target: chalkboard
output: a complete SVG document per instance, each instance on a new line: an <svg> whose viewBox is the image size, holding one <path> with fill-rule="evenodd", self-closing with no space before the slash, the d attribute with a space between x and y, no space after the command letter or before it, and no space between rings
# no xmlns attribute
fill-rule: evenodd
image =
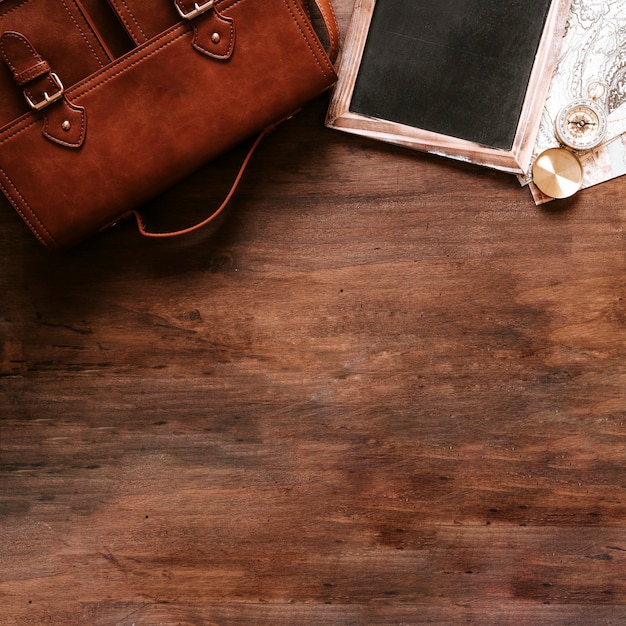
<svg viewBox="0 0 626 626"><path fill-rule="evenodd" d="M515 172L526 171L552 71L556 61L569 10L570 0L357 0L339 71L339 81L331 102L327 124L338 129Z"/></svg>

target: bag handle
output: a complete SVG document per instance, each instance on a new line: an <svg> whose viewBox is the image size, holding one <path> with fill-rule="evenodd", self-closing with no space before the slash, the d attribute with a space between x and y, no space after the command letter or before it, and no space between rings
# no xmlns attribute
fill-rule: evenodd
<svg viewBox="0 0 626 626"><path fill-rule="evenodd" d="M223 201L215 211L207 217L193 225L179 230L162 232L156 232L148 230L143 220L141 213L136 209L131 211L135 218L140 235L150 238L169 238L188 234L201 229L217 218L227 206L235 192L240 182L252 156L264 137L272 131L275 127L271 127L261 132L256 138L246 155L231 187Z"/></svg>
<svg viewBox="0 0 626 626"><path fill-rule="evenodd" d="M157 232L148 230L139 211L135 209L131 211L136 220L139 233L147 238L169 238L188 234L201 229L216 219L228 205L234 194L254 153L264 137L274 131L279 122L263 130L257 137L245 156L243 161L231 187L223 201L214 212L199 222L189 227L173 231ZM334 64L339 52L340 42L340 34L334 10L330 0L314 0L317 7L323 19L328 34L329 44L328 54L330 59Z"/></svg>
<svg viewBox="0 0 626 626"><path fill-rule="evenodd" d="M334 63L338 56L340 48L340 32L333 5L331 0L314 0L315 3L323 19L327 33L328 33L329 45L328 55L332 63Z"/></svg>

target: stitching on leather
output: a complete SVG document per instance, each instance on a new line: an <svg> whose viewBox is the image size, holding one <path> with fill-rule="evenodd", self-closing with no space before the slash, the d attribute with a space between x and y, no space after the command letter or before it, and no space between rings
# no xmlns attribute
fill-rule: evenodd
<svg viewBox="0 0 626 626"><path fill-rule="evenodd" d="M324 77L328 76L327 72L322 65L320 61L318 56L312 46L310 40L306 36L301 26L291 8L289 0L284 0L284 3L292 16L296 25L298 29L301 33L307 45L313 56L315 61L318 66ZM298 9L301 17L303 16L302 12ZM318 51L320 50L319 45L317 43ZM309 32L310 35L310 29Z"/></svg>
<svg viewBox="0 0 626 626"><path fill-rule="evenodd" d="M104 64L97 54L94 48L88 38L85 32L81 27L76 18L71 12L65 1L66 0L62 0L62 3L66 11L75 25L77 29L93 54L100 66L104 68ZM106 51L100 44L99 46L104 54L104 56L108 58ZM76 3L73 3L75 8L80 11ZM99 43L97 36L95 36L96 41Z"/></svg>
<svg viewBox="0 0 626 626"><path fill-rule="evenodd" d="M79 88L70 90L70 95L74 96L77 98L81 97L101 87L122 73L149 58L161 50L171 45L189 33L189 29L185 26L178 26L185 30L174 38L166 41L157 47L136 59L131 64L125 65L126 60L122 57L119 63L121 67L111 74L104 73L99 82L89 86L89 82L85 86L89 87L82 91ZM114 62L112 65L115 66Z"/></svg>
<svg viewBox="0 0 626 626"><path fill-rule="evenodd" d="M13 74L17 73L16 72L16 68L9 57L7 55L4 46L0 46L2 53L3 58ZM21 41L23 37L19 37L14 33L8 32L3 34L2 38L6 40L6 39L11 38L17 39ZM27 41L28 46L36 60L42 60L35 52Z"/></svg>
<svg viewBox="0 0 626 626"><path fill-rule="evenodd" d="M127 31L135 43L139 43L135 32L134 31L133 26L128 20L126 15L124 11L120 8L115 0L112 0L112 5L113 5L117 15L119 17Z"/></svg>
<svg viewBox="0 0 626 626"><path fill-rule="evenodd" d="M27 130L32 126L40 122L40 120L37 116L31 119L30 123L22 128L18 128L15 132L0 139L0 145L6 141L7 141ZM23 118L19 118L7 127L5 127L5 132L9 130L15 126L19 126L21 121L23 121ZM30 113L26 115L31 115Z"/></svg>
<svg viewBox="0 0 626 626"><path fill-rule="evenodd" d="M93 79L88 77L86 85L82 85L84 90L80 89L79 84L68 91L68 95L78 98L83 96L99 88L115 78L120 74L149 58L163 49L173 44L188 34L189 30L188 25L179 25L171 32L174 33L179 29L183 29L181 33L175 36L173 39L164 41L161 45L149 51L146 51L129 65L124 64L126 59L122 58L117 62L113 62L106 67L110 69L104 72L98 83L90 84ZM296 24L315 59L323 75L327 76L320 62L302 30L295 19L294 15L289 8L288 0L284 0ZM0 144L25 130L30 127L32 123L27 126L18 130L13 134L0 139ZM232 8L245 0L234 0L233 4L228 4L227 8ZM107 71L111 70L117 65L122 65L114 72L108 75Z"/></svg>
<svg viewBox="0 0 626 626"><path fill-rule="evenodd" d="M298 12L304 23L309 34L314 42L318 52L320 52L323 59L327 58L326 52L321 44L313 27L312 23L308 17L303 11L301 6L297 2L292 4L292 6L296 6ZM316 2L316 5L320 10L324 19L325 23L328 21L320 4ZM330 40L329 45L332 49L333 39L333 35L330 29L328 29ZM334 71L332 63L327 65L327 69L330 70L330 75L333 75ZM285 0L286 4L289 0ZM318 64L319 62L319 56L318 58Z"/></svg>
<svg viewBox="0 0 626 626"><path fill-rule="evenodd" d="M124 65L113 73L101 77L101 81L90 86L85 91L75 90L76 97L83 96L97 89L116 77L128 69L144 61L163 49L174 43L187 34L188 29L184 28L183 32L172 39L163 43L146 54L141 56L128 65ZM28 217L14 199L0 179L0 186L16 210L42 244L48 245L40 233ZM305 33L297 19L288 0L283 0L286 6L312 55L323 75L327 76L328 66L325 70ZM52 243L56 244L56 241L49 231L34 212L7 174L1 167L0 171L13 188L24 205L29 211L37 223L50 239ZM0 145L25 131L37 122L35 118L31 123L0 139ZM64 0L62 0L65 8L84 38L86 42L96 57L101 66L103 66L102 62L98 58L93 48L68 8ZM235 0L229 4L227 0L222 3L227 8L233 8L245 0ZM313 38L319 51L325 52L317 41L317 37ZM7 58L3 49L2 53L8 65L14 70L13 66ZM307 25L307 29L311 35L311 27L308 23L308 20L304 20ZM331 48L334 41L332 32L328 32L331 39ZM24 2L10 10L16 9L31 0ZM298 12L302 18L302 11L298 7ZM137 24L140 31L145 36L139 24ZM331 11L334 17L334 10L331 5ZM29 43L29 48L36 54L32 48ZM332 63L330 67L332 75ZM15 122L18 126L19 120ZM120 1L125 4L124 0Z"/></svg>
<svg viewBox="0 0 626 626"><path fill-rule="evenodd" d="M325 70L321 64L317 55L305 33L302 29L291 8L289 0L283 0L288 9L293 19L309 49L316 60L319 67L325 77L334 76L334 69L331 62ZM322 53L322 57L326 59L326 53L323 47L319 44L317 36L308 19L298 6L298 12L300 16L304 21L310 34L316 43L317 50ZM223 0L220 2L216 3L216 8L224 12L236 6L245 0ZM334 17L334 11L331 5L331 9ZM329 32L331 39L334 36Z"/></svg>
<svg viewBox="0 0 626 626"><path fill-rule="evenodd" d="M140 32L144 39L144 41L148 39L147 35L143 29L140 23L125 0L121 0L122 4L126 7L127 12L135 23L139 32Z"/></svg>
<svg viewBox="0 0 626 626"><path fill-rule="evenodd" d="M231 0L231 2L228 2L228 0L223 0L223 1L216 4L216 7L222 9L227 10L239 4L245 0Z"/></svg>
<svg viewBox="0 0 626 626"><path fill-rule="evenodd" d="M8 135L0 136L0 146L9 141L16 136L26 131L35 125L41 123L41 118L37 116L31 117L33 113L29 113L15 120L4 128L5 133L16 127L15 131ZM24 126L20 126L30 118L29 123ZM70 100L67 105L71 105Z"/></svg>
<svg viewBox="0 0 626 626"><path fill-rule="evenodd" d="M33 57L36 61L41 61L43 60L25 37L18 33L8 32L3 35L3 37L16 39L27 46ZM2 54L5 61L15 76L16 68L7 56L3 46L2 49ZM51 88L53 89L58 88L56 84L48 74L46 78ZM36 99L29 89L25 88L23 92L27 93L31 100Z"/></svg>
<svg viewBox="0 0 626 626"><path fill-rule="evenodd" d="M84 30L80 26L74 16L70 11L69 7L66 5L65 0L62 0L63 6L70 16L72 20L90 48L100 65L103 66L104 65L97 55L91 44L87 38ZM7 15L17 10L26 4L27 4L32 0L26 0L20 3L8 10L4 12L0 12L0 15L3 16ZM74 7L80 12L80 9L77 4L73 2ZM105 56L108 57L105 49L100 45Z"/></svg>
<svg viewBox="0 0 626 626"><path fill-rule="evenodd" d="M6 55L4 48L4 46L0 45L0 49L3 59L14 75L15 73L15 69Z"/></svg>
<svg viewBox="0 0 626 626"><path fill-rule="evenodd" d="M198 30L194 25L194 46L198 49L215 58L222 59L227 59L232 53L234 45L235 39L234 30L234 26L231 21L229 25L229 45L227 51L223 54L219 54L203 46L198 43Z"/></svg>
<svg viewBox="0 0 626 626"><path fill-rule="evenodd" d="M16 78L19 84L24 84L31 81L35 78L37 78L50 71L49 65L43 60L38 62L32 67L25 71L20 73Z"/></svg>
<svg viewBox="0 0 626 626"><path fill-rule="evenodd" d="M106 70L98 82L91 84L92 78L87 77L86 89L82 90L77 86L68 91L68 95L79 98L101 87L128 69L142 62L180 39L188 34L190 29L185 25L176 27L184 30L171 40L167 40L157 47L137 58L129 65L124 64L124 58L107 66L110 70L117 65L122 65L113 73L109 75ZM27 125L4 137L0 136L0 145L25 131L39 121L34 117ZM16 121L5 128L5 132L9 131L13 126L18 126L25 120L19 117Z"/></svg>
<svg viewBox="0 0 626 626"><path fill-rule="evenodd" d="M1 16L7 15L12 12L18 9L25 4L29 4L27 3L31 0L25 0L10 9L9 9L2 13L0 13Z"/></svg>
<svg viewBox="0 0 626 626"><path fill-rule="evenodd" d="M148 38L137 19L125 0L119 0L125 9L125 11L119 7L117 1L113 0L113 3L117 10L117 12L129 32L135 41L135 43L141 43L136 33L137 30L143 37L143 41L146 41ZM136 27L136 30L133 34L133 25L127 20L127 15L130 16Z"/></svg>
<svg viewBox="0 0 626 626"><path fill-rule="evenodd" d="M224 59L228 59L231 51L233 47L231 43L227 52L223 54L219 54L201 45L194 41L194 46L199 50L214 58L223 60Z"/></svg>
<svg viewBox="0 0 626 626"><path fill-rule="evenodd" d="M328 7L330 8L330 12L331 16L330 20L326 17L325 11L327 7L326 5L321 3L317 4L318 8L322 14L326 23L328 23L331 21L336 22L336 13L333 6L332 2L328 2ZM334 29L328 28L329 44L329 48L331 52L337 47L338 48L340 42L336 40L335 35Z"/></svg>
<svg viewBox="0 0 626 626"><path fill-rule="evenodd" d="M15 209L26 223L30 229L42 244L49 245L50 242L46 242L39 231L14 199L10 192L0 179L0 186L2 189L4 194L9 200ZM56 240L41 221L37 215L33 212L28 203L16 187L13 182L2 168L0 168L0 172L10 184L26 207L27 207L32 216L49 238L52 243L56 244Z"/></svg>
<svg viewBox="0 0 626 626"><path fill-rule="evenodd" d="M67 147L74 148L80 147L84 139L85 127L85 120L86 116L84 110L72 105L69 101L66 105L73 111L81 114L81 125L78 142L74 142L64 141L60 139L51 132L50 133L49 126L50 126L48 116L44 114L44 127L43 129L44 135L59 144Z"/></svg>

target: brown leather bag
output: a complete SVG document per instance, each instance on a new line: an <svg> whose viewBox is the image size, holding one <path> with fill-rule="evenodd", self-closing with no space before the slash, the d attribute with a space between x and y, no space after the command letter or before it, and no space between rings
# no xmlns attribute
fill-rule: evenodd
<svg viewBox="0 0 626 626"><path fill-rule="evenodd" d="M205 0L82 0L92 13L88 14L78 0L0 0L0 109L0 188L38 239L49 248L68 247L111 225L212 159L249 137L261 133L295 113L304 103L326 90L336 79L333 63L339 47L339 33L330 0L315 0L328 32L328 54L314 30L309 13L300 0ZM118 55L107 36L112 8L132 41L127 52Z"/></svg>

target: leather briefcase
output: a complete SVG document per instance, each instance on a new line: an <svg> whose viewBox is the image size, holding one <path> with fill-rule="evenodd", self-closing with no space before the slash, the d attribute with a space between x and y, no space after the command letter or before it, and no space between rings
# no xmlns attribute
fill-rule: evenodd
<svg viewBox="0 0 626 626"><path fill-rule="evenodd" d="M247 138L265 132L336 82L334 63L339 45L339 33L330 0L315 0L328 32L328 53L315 32L308 10L299 0L107 0L5 0L0 0L0 131L0 188L35 236L49 248L66 248L110 226L204 164ZM128 50L118 55L97 25L104 23L104 12L114 12L129 37Z"/></svg>

